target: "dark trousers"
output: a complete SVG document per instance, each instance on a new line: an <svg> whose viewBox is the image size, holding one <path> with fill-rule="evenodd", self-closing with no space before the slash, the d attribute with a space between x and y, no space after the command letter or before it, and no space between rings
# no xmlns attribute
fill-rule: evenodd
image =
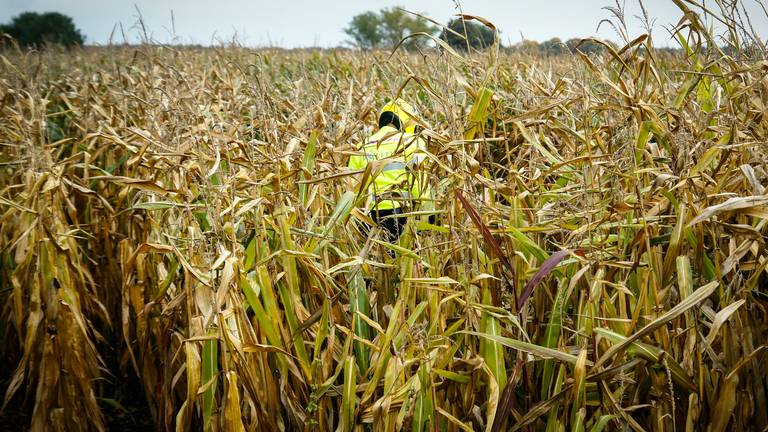
<svg viewBox="0 0 768 432"><path fill-rule="evenodd" d="M391 242L397 241L402 233L407 221L406 217L395 216L403 213L400 208L380 210L374 209L369 213L372 219L383 228L385 235L385 240Z"/></svg>

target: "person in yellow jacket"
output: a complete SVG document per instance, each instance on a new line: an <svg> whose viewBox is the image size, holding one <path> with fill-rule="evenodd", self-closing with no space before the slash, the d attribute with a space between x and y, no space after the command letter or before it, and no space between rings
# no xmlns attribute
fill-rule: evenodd
<svg viewBox="0 0 768 432"><path fill-rule="evenodd" d="M426 156L426 145L423 139L416 134L417 123L414 118L417 114L415 109L408 103L399 98L386 104L379 112L378 131L359 144L357 153L351 156L347 166L351 169L364 170L370 162L380 161L372 171L373 175L368 187L368 206L372 219L385 230L389 240L397 240L402 232L407 218L397 216L408 211L421 200L426 190L426 178L423 167Z"/></svg>

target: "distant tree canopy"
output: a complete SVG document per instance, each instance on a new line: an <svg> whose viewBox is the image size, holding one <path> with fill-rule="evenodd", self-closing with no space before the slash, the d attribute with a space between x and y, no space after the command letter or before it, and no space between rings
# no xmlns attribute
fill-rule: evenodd
<svg viewBox="0 0 768 432"><path fill-rule="evenodd" d="M467 51L468 47L480 50L491 46L495 40L494 32L491 28L473 21L468 21L461 18L454 18L448 24L448 29L444 29L441 34L441 38L447 42L451 47L458 50Z"/></svg>
<svg viewBox="0 0 768 432"><path fill-rule="evenodd" d="M562 55L575 54L579 51L588 55L596 55L606 52L606 47L602 44L590 39L573 38L564 42L557 38L553 38L540 43L530 40L524 40L514 45L504 48L509 52L517 52L532 55L557 56ZM609 41L605 41L603 42L617 49L615 44Z"/></svg>
<svg viewBox="0 0 768 432"><path fill-rule="evenodd" d="M68 47L84 44L84 37L76 27L70 17L56 12L51 12L39 14L34 12L25 12L13 18L9 24L0 25L0 33L6 33L16 39L21 46L43 46L47 44L59 44Z"/></svg>
<svg viewBox="0 0 768 432"><path fill-rule="evenodd" d="M539 46L541 53L545 55L552 55L554 56L563 54L568 52L568 47L558 38L553 38L543 42Z"/></svg>
<svg viewBox="0 0 768 432"><path fill-rule="evenodd" d="M602 45L592 40L584 40L582 43L582 39L574 38L567 41L566 40L566 44L572 52L576 52L577 49L582 52L586 54L598 54L603 52L606 48Z"/></svg>
<svg viewBox="0 0 768 432"><path fill-rule="evenodd" d="M421 17L413 16L398 8L383 8L378 12L369 11L353 17L349 25L344 31L350 38L349 43L358 48L366 50L373 49L392 48L405 37L411 34L421 32L433 35L437 34L438 28ZM425 46L429 41L424 37L413 37L404 42L403 46L408 50Z"/></svg>

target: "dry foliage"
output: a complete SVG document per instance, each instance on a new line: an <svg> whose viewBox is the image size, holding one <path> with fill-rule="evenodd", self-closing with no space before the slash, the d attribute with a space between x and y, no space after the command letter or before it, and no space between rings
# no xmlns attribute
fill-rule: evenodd
<svg viewBox="0 0 768 432"><path fill-rule="evenodd" d="M32 430L104 430L102 408L120 382L139 380L158 430L366 430L484 430L761 430L768 427L766 357L768 289L767 204L768 64L704 46L709 37L693 13L677 29L688 56L673 57L654 51L651 37L642 36L600 57L510 57L497 52L461 57L447 51L413 55L379 53L251 51L239 48L192 50L158 47L89 49L72 53L3 54L0 69L0 334L5 402L28 409ZM377 106L400 92L421 107L430 154L428 178L436 200L414 215L398 245L382 242L379 229L364 230L366 215L355 207L366 173L349 173L344 166L356 143L371 131Z"/></svg>

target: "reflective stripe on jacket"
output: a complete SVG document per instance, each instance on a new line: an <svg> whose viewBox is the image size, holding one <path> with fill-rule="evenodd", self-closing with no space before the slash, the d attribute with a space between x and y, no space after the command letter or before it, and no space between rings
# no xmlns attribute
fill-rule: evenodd
<svg viewBox="0 0 768 432"><path fill-rule="evenodd" d="M368 190L370 197L376 202L371 206L380 210L398 208L402 205L401 200L419 199L424 188L418 186L421 182L418 175L414 175L410 172L409 167L414 168L425 159L426 146L424 140L411 133L402 133L390 126L384 126L365 141L363 145L358 147L360 154L352 155L347 166L356 170L365 169L369 162L387 159L385 164L370 184Z"/></svg>

